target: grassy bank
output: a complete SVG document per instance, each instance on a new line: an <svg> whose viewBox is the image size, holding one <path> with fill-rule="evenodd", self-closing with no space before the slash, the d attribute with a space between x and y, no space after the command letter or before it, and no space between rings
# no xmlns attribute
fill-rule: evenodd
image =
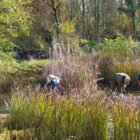
<svg viewBox="0 0 140 140"><path fill-rule="evenodd" d="M49 63L49 60L48 62L45 60L29 61L25 61L19 62L13 59L12 60L8 60L4 61L5 60L0 60L0 68L1 66L0 73L0 93L6 93L11 91L11 90L21 86L24 87L26 85L28 85L34 83L41 78L43 72L44 66L47 63Z"/></svg>

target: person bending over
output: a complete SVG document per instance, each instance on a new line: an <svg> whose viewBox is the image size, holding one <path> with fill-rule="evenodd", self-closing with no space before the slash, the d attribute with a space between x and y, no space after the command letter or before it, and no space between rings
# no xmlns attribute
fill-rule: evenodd
<svg viewBox="0 0 140 140"><path fill-rule="evenodd" d="M124 73L116 73L112 75L109 82L109 85L113 92L114 91L117 89L119 92L124 93L125 93L125 91L126 87L130 84L130 80L131 80L129 75L128 75Z"/></svg>
<svg viewBox="0 0 140 140"><path fill-rule="evenodd" d="M137 82L139 87L140 85L140 72L138 76L138 81Z"/></svg>
<svg viewBox="0 0 140 140"><path fill-rule="evenodd" d="M42 89L46 86L49 91L50 87L52 89L52 93L53 97L55 94L55 90L57 86L61 81L62 80L58 77L54 75L48 75L47 77L43 77L40 81L40 85Z"/></svg>

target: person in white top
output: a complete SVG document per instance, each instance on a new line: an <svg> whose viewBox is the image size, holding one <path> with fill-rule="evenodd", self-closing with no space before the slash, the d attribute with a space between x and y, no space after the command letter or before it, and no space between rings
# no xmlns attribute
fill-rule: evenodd
<svg viewBox="0 0 140 140"><path fill-rule="evenodd" d="M48 89L49 88L51 87L52 89L52 95L55 95L55 90L57 86L61 81L61 78L58 77L54 75L48 75L47 77L43 77L40 81L40 84L41 88L44 88L46 85Z"/></svg>
<svg viewBox="0 0 140 140"><path fill-rule="evenodd" d="M115 89L118 89L121 93L125 93L126 86L127 87L130 83L131 79L130 76L124 73L116 73L112 75L109 82L110 88L113 90L111 91L115 91Z"/></svg>

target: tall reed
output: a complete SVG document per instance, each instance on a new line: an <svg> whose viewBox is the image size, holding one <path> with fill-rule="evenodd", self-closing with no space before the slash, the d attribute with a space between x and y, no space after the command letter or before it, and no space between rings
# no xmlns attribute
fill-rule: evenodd
<svg viewBox="0 0 140 140"><path fill-rule="evenodd" d="M114 123L113 121L114 129L114 140L139 140L140 136L140 119L139 112L140 114L139 110L137 111L133 109L135 108L133 108L128 105L127 104L127 108L123 103L122 105L118 104L115 104L113 113L113 117Z"/></svg>
<svg viewBox="0 0 140 140"><path fill-rule="evenodd" d="M46 138L51 140L58 139L56 140L71 139L73 136L77 139L85 140L94 139L99 139L104 140L108 138L108 128L107 130L108 117L107 110L106 110L103 105L102 107L98 101L94 104L93 105L91 100L82 102L77 101L72 98L68 100L66 98L60 99L53 101L50 99L45 99L45 95L40 95L36 98L31 96L32 97L25 98L18 96L14 96L12 100L12 107L10 111L10 115L9 120L4 124L10 129L15 129L17 130L30 128L34 130L33 132L34 136L35 137L41 140L45 140Z"/></svg>
<svg viewBox="0 0 140 140"><path fill-rule="evenodd" d="M36 97L33 96L25 97L19 95L13 96L12 100L9 119L6 121L5 125L11 130L15 129L18 130L25 129L30 129L33 137L33 139L44 140L46 139L51 140L62 140L71 139L88 140L92 139L97 140L108 140L110 136L114 140L139 140L140 134L139 132L140 128L140 123L139 110L134 110L134 108L127 105L123 106L123 104L119 103L115 103L113 108L108 108L108 104L103 102L104 98L101 96L93 96L82 98L83 99L78 98L78 99L73 96L68 99L64 97L62 98L57 98L53 101L50 96L50 98L46 98L44 94L40 94ZM108 132L112 131L112 133Z"/></svg>

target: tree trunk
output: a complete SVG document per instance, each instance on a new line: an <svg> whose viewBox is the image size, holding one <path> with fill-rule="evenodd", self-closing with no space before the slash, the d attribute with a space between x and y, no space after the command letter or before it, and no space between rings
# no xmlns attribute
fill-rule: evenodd
<svg viewBox="0 0 140 140"><path fill-rule="evenodd" d="M132 25L132 21L130 16L128 16L129 24L129 26L130 30L129 28L130 34L131 36L133 34Z"/></svg>
<svg viewBox="0 0 140 140"><path fill-rule="evenodd" d="M135 12L132 17L132 37L135 41L136 39L136 33L135 20Z"/></svg>
<svg viewBox="0 0 140 140"><path fill-rule="evenodd" d="M51 0L52 4L53 12L54 12L54 16L56 23L56 31L58 38L60 33L58 26L59 24L59 18L58 11L58 7L55 7L55 5L54 0Z"/></svg>
<svg viewBox="0 0 140 140"><path fill-rule="evenodd" d="M97 42L98 44L100 41L100 0L94 0L94 8L95 22L95 39Z"/></svg>
<svg viewBox="0 0 140 140"><path fill-rule="evenodd" d="M82 31L82 36L85 40L86 37L85 26L85 0L82 0L82 26L83 24Z"/></svg>

